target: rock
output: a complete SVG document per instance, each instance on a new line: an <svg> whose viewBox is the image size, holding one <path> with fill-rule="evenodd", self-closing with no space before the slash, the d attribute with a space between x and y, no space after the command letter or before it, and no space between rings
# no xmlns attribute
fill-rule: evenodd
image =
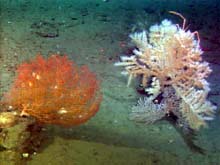
<svg viewBox="0 0 220 165"><path fill-rule="evenodd" d="M55 23L52 23L44 21L39 21L41 22L36 22L31 25L32 30L34 31L31 31L41 37L50 38L60 37L59 36L59 30Z"/></svg>
<svg viewBox="0 0 220 165"><path fill-rule="evenodd" d="M1 146L7 150L12 149L21 148L21 147L25 141L29 138L30 134L30 133L26 131L27 128L30 123L29 121L25 120L22 122L20 122L13 126L12 127L4 128L0 131L0 146Z"/></svg>

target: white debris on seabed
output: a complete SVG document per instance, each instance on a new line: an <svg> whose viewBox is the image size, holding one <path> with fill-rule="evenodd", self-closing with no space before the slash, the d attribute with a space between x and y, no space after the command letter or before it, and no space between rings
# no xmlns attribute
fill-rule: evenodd
<svg viewBox="0 0 220 165"><path fill-rule="evenodd" d="M24 158L28 158L29 157L29 153L22 153L22 157Z"/></svg>

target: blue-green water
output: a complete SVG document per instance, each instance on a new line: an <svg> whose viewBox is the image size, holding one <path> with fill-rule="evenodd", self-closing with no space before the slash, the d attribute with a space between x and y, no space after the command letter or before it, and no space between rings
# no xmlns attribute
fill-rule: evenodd
<svg viewBox="0 0 220 165"><path fill-rule="evenodd" d="M202 0L198 1L160 0L120 0L80 0L13 0L0 0L0 78L1 96L9 89L15 74L16 66L26 60L34 58L39 52L46 57L52 54L67 54L69 58L79 65L86 64L96 74L101 83L101 89L103 97L99 112L85 124L69 128L64 128L52 125L43 127L42 135L37 135L42 142L27 155L25 150L22 154L12 147L0 147L0 165L17 164L43 164L59 165L63 163L70 165L74 164L81 165L121 165L126 164L130 165L167 164L220 164L220 121L219 117L220 97L220 18L220 4L217 0L213 1ZM167 18L178 24L182 25L182 19L169 13L170 10L180 12L186 19L188 28L192 31L199 31L202 50L204 50L203 59L209 62L212 72L207 79L211 89L208 98L217 108L215 120L211 121L207 128L203 128L198 131L194 143L206 151L202 154L192 151L178 131L167 121L160 121L152 125L137 124L129 120L128 116L131 111L131 107L135 105L140 95L136 89L137 85L133 82L130 86L126 88L127 78L120 74L121 69L113 65L118 61L121 54L130 54L133 48L128 37L130 33L147 29L152 25L156 24ZM16 138L22 137L12 134L8 134L1 130L0 144L8 144L16 143Z"/></svg>

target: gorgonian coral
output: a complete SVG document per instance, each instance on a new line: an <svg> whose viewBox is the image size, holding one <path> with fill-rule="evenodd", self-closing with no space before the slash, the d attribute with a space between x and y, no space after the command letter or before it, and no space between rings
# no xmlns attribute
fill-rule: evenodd
<svg viewBox="0 0 220 165"><path fill-rule="evenodd" d="M64 126L70 126L80 124L91 118L99 110L99 106L102 98L100 93L99 82L96 77L96 75L89 70L87 66L79 67L65 56L53 55L46 59L39 55L37 57L29 62L22 63L17 69L17 75L9 91L5 94L3 101L11 106L16 107L21 111L20 114L23 115L35 117L39 122L43 123L56 124Z"/></svg>
<svg viewBox="0 0 220 165"><path fill-rule="evenodd" d="M181 103L178 105L181 112L192 128L198 129L200 126L205 125L205 120L213 120L213 112L216 107L211 104L207 99L208 92L210 91L209 84L205 79L207 78L211 71L207 62L202 61L201 54L204 52L200 49L198 33L185 29L185 19L183 27L174 24L165 18L159 25L154 25L150 27L149 32L145 31L132 34L130 36L137 48L132 52L134 53L131 57L125 56L121 56L121 61L114 64L117 66L125 66L125 71L121 72L124 74L129 75L128 84L129 85L133 77L140 76L142 77L142 84L146 91L147 92L155 97L164 92L167 88L169 85L175 92L174 94L181 99Z"/></svg>

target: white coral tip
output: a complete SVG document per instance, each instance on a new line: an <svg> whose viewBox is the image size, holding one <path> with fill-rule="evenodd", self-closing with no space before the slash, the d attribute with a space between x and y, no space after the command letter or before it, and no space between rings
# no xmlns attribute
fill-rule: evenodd
<svg viewBox="0 0 220 165"><path fill-rule="evenodd" d="M123 64L120 62L116 62L115 61L114 66L121 66Z"/></svg>
<svg viewBox="0 0 220 165"><path fill-rule="evenodd" d="M151 26L149 30L151 31L149 32L159 32L160 30L159 24L158 26L157 24L152 26Z"/></svg>
<svg viewBox="0 0 220 165"><path fill-rule="evenodd" d="M170 20L166 19L164 19L161 23L162 26L170 26L172 23Z"/></svg>
<svg viewBox="0 0 220 165"><path fill-rule="evenodd" d="M210 121L214 119L213 117L203 117L202 116L203 120Z"/></svg>
<svg viewBox="0 0 220 165"><path fill-rule="evenodd" d="M133 52L135 55L140 56L144 54L140 51L136 49L134 49Z"/></svg>
<svg viewBox="0 0 220 165"><path fill-rule="evenodd" d="M129 56L131 57L125 56L120 56L121 61L129 61L135 59L135 56Z"/></svg>
<svg viewBox="0 0 220 165"><path fill-rule="evenodd" d="M128 75L128 72L126 71L122 71L121 74L124 75Z"/></svg>

